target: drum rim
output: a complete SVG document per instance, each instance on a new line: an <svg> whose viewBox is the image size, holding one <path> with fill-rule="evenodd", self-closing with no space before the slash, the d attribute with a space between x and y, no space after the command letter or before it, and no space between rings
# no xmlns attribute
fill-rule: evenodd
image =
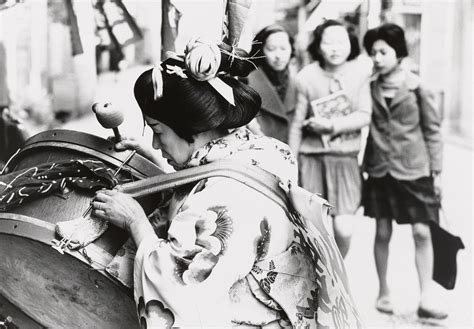
<svg viewBox="0 0 474 329"><path fill-rule="evenodd" d="M12 235L29 239L39 242L52 247L55 239L55 224L50 223L33 217L19 214L4 212L0 212L0 234ZM76 250L65 249L64 252L91 267L121 288L126 289L123 285L118 282L105 271L103 264L109 264L112 260L115 257L105 250L97 246L93 243L90 244L80 249L85 249L85 256L86 255L93 261L91 263L84 255L84 254Z"/></svg>
<svg viewBox="0 0 474 329"><path fill-rule="evenodd" d="M66 147L70 149L87 153L101 160L118 167L126 159L130 152L118 152L114 150L114 144L107 140L97 136L79 131L62 129L54 129L41 132L33 136L26 140L19 152L15 156L10 159L9 166L12 169L27 152L36 147L43 147L62 148ZM148 159L138 154L134 154L125 166L131 170L133 175L139 178L143 178L163 174L164 170Z"/></svg>

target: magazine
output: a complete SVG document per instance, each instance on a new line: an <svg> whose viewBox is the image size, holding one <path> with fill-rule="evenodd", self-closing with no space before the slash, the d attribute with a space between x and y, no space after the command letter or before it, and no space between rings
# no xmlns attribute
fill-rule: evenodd
<svg viewBox="0 0 474 329"><path fill-rule="evenodd" d="M351 105L345 93L341 90L338 91L327 96L322 97L312 101L311 104L312 116L317 117L330 118L344 116L350 114L352 111Z"/></svg>
<svg viewBox="0 0 474 329"><path fill-rule="evenodd" d="M353 112L353 109L347 96L342 89L333 93L310 102L311 106L311 117L319 118L318 117L329 119L331 118L345 116ZM324 148L329 148L333 144L342 142L345 138L353 138L358 136L361 132L355 132L336 136L326 135L321 135L321 138Z"/></svg>

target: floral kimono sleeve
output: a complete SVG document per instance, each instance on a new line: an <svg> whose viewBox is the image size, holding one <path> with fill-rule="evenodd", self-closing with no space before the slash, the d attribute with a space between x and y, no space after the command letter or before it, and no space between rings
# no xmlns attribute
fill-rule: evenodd
<svg viewBox="0 0 474 329"><path fill-rule="evenodd" d="M256 242L260 234L260 223L250 209L244 204L251 201L251 196L245 195L246 188L242 184L220 178L216 184L206 185L201 191L190 194L171 223L166 240L151 235L143 240L137 251L134 270L135 294L140 322L146 322L147 327L194 326L215 326L230 325L229 289L238 280L246 276L251 270L256 257Z"/></svg>

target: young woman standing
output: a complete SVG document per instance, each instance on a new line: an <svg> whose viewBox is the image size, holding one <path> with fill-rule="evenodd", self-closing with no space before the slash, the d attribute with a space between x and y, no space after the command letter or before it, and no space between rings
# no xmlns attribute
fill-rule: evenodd
<svg viewBox="0 0 474 329"><path fill-rule="evenodd" d="M291 37L285 29L278 25L269 25L258 32L253 40L251 54L258 69L251 72L248 77L248 85L258 92L262 98L262 106L260 111L255 120L252 121L250 128L260 132L267 136L275 138L283 142L287 143L288 139L288 130L294 110L296 99L295 76L297 72L291 67L290 62L293 52L293 41Z"/></svg>
<svg viewBox="0 0 474 329"><path fill-rule="evenodd" d="M386 24L368 31L364 38L364 46L372 58L377 73L371 85L373 104L372 122L365 152L364 167L369 176L364 187L364 200L365 214L376 219L376 235L374 247L375 262L379 279L379 294L375 306L381 312L392 313L393 311L387 279L387 269L389 250L389 244L392 234L392 218L400 224L411 224L415 243L415 260L421 292L421 299L418 310L418 316L442 319L448 317L446 313L433 307L432 296L433 251L429 226L429 221L438 221L439 203L435 190L439 187L439 176L442 166L442 152L441 119L433 101L432 95L421 85L419 77L403 69L400 64L402 59L408 55L403 29L394 24Z"/></svg>
<svg viewBox="0 0 474 329"><path fill-rule="evenodd" d="M301 70L297 77L297 102L289 136L289 146L298 156L300 172L300 182L303 187L312 192L322 194L334 207L334 227L335 239L343 257L348 253L354 224L353 216L360 204L362 183L357 156L361 147L361 129L369 124L371 115L370 78L370 66L356 59L360 51L357 39L341 22L328 20L316 28L313 34L313 40L307 49L315 61Z"/></svg>

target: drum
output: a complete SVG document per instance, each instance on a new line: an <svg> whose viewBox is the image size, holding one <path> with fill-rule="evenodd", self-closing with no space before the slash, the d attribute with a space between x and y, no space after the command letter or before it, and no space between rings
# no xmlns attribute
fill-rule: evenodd
<svg viewBox="0 0 474 329"><path fill-rule="evenodd" d="M43 198L27 202L8 212L0 212L0 300L5 299L16 308L15 314L25 314L16 319L12 314L13 322L20 327L33 327L30 323L36 323L38 327L59 328L134 328L138 325L132 291L123 286L104 271L105 267L128 237L127 233L112 226L98 239L79 251L71 251L61 254L51 247L55 234L55 223L80 217L89 206L92 195L84 192L72 191L65 196L50 195ZM131 152L115 152L112 143L96 136L69 130L53 130L40 133L27 140L20 152L12 159L8 167L11 172L49 162L73 159L93 159L101 161L115 171ZM124 166L123 174L117 176L119 180L130 176L135 180L164 173L159 167L135 153ZM151 208L154 200L140 200L144 208ZM0 315L7 316L2 308L0 304Z"/></svg>

